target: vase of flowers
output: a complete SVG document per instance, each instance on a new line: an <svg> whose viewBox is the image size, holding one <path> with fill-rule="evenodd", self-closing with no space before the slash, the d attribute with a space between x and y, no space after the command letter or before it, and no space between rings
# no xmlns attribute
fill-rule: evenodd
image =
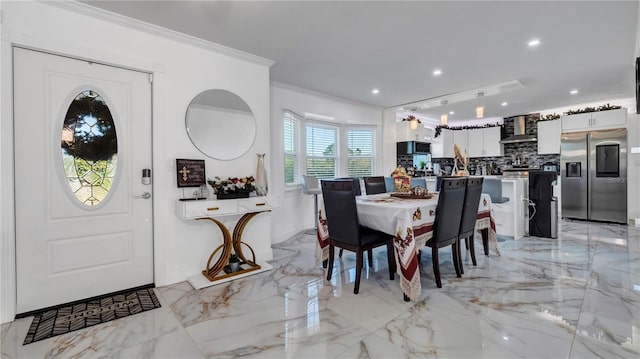
<svg viewBox="0 0 640 359"><path fill-rule="evenodd" d="M221 200L223 199L248 198L251 192L255 191L254 180L253 176L243 177L240 178L236 177L230 177L224 180L217 176L213 180L209 179L207 181L214 190L217 199Z"/></svg>

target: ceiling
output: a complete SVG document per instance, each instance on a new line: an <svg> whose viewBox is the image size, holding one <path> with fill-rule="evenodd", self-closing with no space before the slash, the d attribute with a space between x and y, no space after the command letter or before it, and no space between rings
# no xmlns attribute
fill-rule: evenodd
<svg viewBox="0 0 640 359"><path fill-rule="evenodd" d="M443 112L456 111L449 118L450 123L473 118L479 101L485 107L485 117L503 117L580 104L635 96L635 75L634 64L638 15L638 1L414 1L407 2L367 1L251 1L92 1L87 4L276 61L270 70L270 80L377 107L409 109L422 118L438 119ZM440 100L451 98L452 93L463 99L440 106ZM541 43L531 49L527 44L534 37ZM424 109L423 105L429 98L437 105ZM441 76L433 76L434 69L442 69ZM569 94L571 89L578 89L578 94ZM371 93L374 88L380 89L378 94ZM481 90L485 96L476 97Z"/></svg>

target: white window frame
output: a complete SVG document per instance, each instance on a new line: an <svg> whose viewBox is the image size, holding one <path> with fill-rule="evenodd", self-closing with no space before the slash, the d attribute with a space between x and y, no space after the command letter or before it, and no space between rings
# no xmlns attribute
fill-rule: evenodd
<svg viewBox="0 0 640 359"><path fill-rule="evenodd" d="M300 156L301 158L301 133L305 124L303 118L291 111L285 110L283 116L283 165L285 173L283 173L284 176L285 186L297 186L301 184L301 174L302 172ZM293 147L292 151L287 151L287 145L285 142L287 141L286 130L286 122L290 121L293 125L293 131L290 145ZM287 158L291 158L293 161L293 181L287 182L286 168L287 168L286 164Z"/></svg>
<svg viewBox="0 0 640 359"><path fill-rule="evenodd" d="M306 120L304 128L304 157L305 155L304 164L305 174L309 174L309 169L307 165L310 159L333 159L334 163L333 174L330 176L316 176L321 179L326 178L336 178L340 172L341 145L341 127L339 124L316 121L312 121ZM326 129L334 131L334 156L318 155L309 155L308 148L307 133L310 128Z"/></svg>
<svg viewBox="0 0 640 359"><path fill-rule="evenodd" d="M342 177L347 177L349 173L348 164L350 158L360 158L362 157L349 156L348 143L348 137L351 130L371 130L372 134L372 155L364 158L371 158L371 175L376 175L376 170L379 160L377 139L379 135L379 126L366 124L360 125L346 124L342 124L334 122L314 120L305 118L290 110L284 110L283 118L283 167L284 161L287 157L294 158L297 170L293 182L286 182L286 176L283 172L285 183L285 187L292 189L301 185L301 174L308 174L307 163L308 158L313 156L307 156L307 127L312 126L330 128L336 130L336 145L335 166L333 176L337 178ZM297 136L295 143L297 146L296 153L288 153L286 150L284 131L285 122L288 118L292 118L298 121Z"/></svg>
<svg viewBox="0 0 640 359"><path fill-rule="evenodd" d="M351 177L358 177L371 176L375 175L376 171L376 126L364 125L357 126L351 125L345 127L345 147L344 145L346 158L345 159L345 170L346 176ZM367 131L371 133L371 142L370 146L371 154L369 155L357 155L349 153L349 141L350 135L352 131ZM350 174L349 163L351 159L370 159L371 166L370 173L366 174L354 175Z"/></svg>

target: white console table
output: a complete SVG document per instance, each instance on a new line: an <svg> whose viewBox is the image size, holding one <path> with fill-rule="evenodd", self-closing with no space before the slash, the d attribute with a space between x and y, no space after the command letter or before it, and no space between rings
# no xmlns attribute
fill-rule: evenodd
<svg viewBox="0 0 640 359"><path fill-rule="evenodd" d="M223 243L213 250L202 273L188 277L188 281L194 288L199 289L270 270L274 268L265 261L272 259L270 229L265 238L257 238L243 239L243 234L249 222L255 217L279 207L279 197L267 196L265 197L254 197L238 199L218 200L176 201L175 214L183 220L197 220L210 221L217 225L223 236ZM242 261L241 270L236 272L229 272L225 270L232 252L235 252ZM233 216L240 216L230 232L229 228L221 221L225 219L233 219ZM248 249L249 253L242 251Z"/></svg>

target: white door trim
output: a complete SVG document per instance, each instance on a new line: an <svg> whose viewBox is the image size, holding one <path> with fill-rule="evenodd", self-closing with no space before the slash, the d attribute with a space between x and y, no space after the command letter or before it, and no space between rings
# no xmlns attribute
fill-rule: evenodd
<svg viewBox="0 0 640 359"><path fill-rule="evenodd" d="M155 97L156 80L162 77L165 66L161 63L153 63L119 55L105 53L55 41L51 42L44 37L40 38L13 33L3 30L0 36L0 154L0 290L0 323L6 323L15 320L17 301L16 276L16 251L14 177L13 148L14 150L13 125L13 48L18 47L114 66L126 69L149 73L153 76L154 81L151 85L152 164L155 169L165 168L158 161L158 154L161 149L155 140L159 135L154 119L157 103ZM158 221L153 221L153 270L155 283L162 282L165 273L159 269L164 265L165 259L158 247L158 235L163 232L158 230ZM158 211L156 206L160 201L154 201L152 211L154 219ZM153 182L154 188L158 188L155 182L156 177ZM107 57L109 61L98 60Z"/></svg>

